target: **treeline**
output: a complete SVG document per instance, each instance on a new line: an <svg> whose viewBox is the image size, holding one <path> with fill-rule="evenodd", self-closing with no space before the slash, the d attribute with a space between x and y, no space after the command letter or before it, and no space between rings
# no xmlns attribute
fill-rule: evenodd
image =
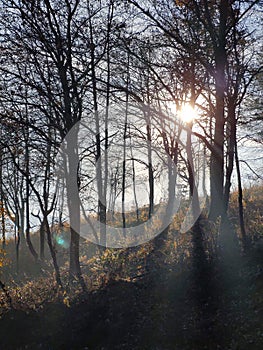
<svg viewBox="0 0 263 350"><path fill-rule="evenodd" d="M88 224L94 240L103 247L107 246L107 218L113 220L115 211L122 212L123 238L125 242L126 219L125 212L133 207L139 220L139 210L143 203L148 205L148 220L153 217L157 199L165 201L167 207L163 220L168 223L173 213L179 186L190 196L193 219L200 215L200 194L205 198L209 184L209 216L212 221L227 215L233 170L236 165L239 193L239 212L243 239L246 243L242 201L242 181L238 152L238 125L252 117L246 111L246 96L253 100L257 93L258 77L261 73L260 38L257 27L261 19L261 1L146 1L142 2L106 0L96 1L70 0L2 0L0 21L1 53L0 111L1 115L0 194L2 243L4 248L8 221L15 222L15 234L18 262L20 246L26 243L35 260L45 259L44 245L47 240L51 254L58 284L62 284L54 246L52 226L70 223L70 276L77 277L85 290L79 262L79 243L83 220ZM30 234L37 221L40 225L40 251L31 243ZM196 118L184 119L184 114L195 110ZM91 216L97 217L98 226L91 222ZM161 199L162 191L167 194Z"/></svg>

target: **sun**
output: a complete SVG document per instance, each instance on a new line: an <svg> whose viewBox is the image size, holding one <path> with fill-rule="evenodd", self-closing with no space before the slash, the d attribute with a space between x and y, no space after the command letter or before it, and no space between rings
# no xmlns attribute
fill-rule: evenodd
<svg viewBox="0 0 263 350"><path fill-rule="evenodd" d="M196 112L195 110L190 104L186 103L181 108L179 113L180 117L184 122L188 123L193 122L196 118Z"/></svg>

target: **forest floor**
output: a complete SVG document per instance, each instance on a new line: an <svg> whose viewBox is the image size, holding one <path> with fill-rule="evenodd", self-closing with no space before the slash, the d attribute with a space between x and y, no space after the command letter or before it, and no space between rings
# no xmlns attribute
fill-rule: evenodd
<svg viewBox="0 0 263 350"><path fill-rule="evenodd" d="M65 303L46 303L41 310L10 310L0 318L0 349L41 349L58 350L67 349L112 350L116 349L139 350L203 350L207 349L236 350L261 350L263 346L263 239L257 241L247 254L242 254L229 243L228 235L227 249L223 249L217 258L204 265L199 269L192 264L179 271L177 266L153 263L145 274L139 278L129 281L109 281L105 286L81 295L70 306Z"/></svg>

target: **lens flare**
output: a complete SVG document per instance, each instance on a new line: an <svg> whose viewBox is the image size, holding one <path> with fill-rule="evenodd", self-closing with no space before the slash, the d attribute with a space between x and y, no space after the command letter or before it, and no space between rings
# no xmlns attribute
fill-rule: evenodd
<svg viewBox="0 0 263 350"><path fill-rule="evenodd" d="M195 120L196 118L196 112L194 108L189 104L184 104L186 105L183 105L180 111L180 117L184 122L189 123Z"/></svg>
<svg viewBox="0 0 263 350"><path fill-rule="evenodd" d="M57 235L55 238L57 244L62 247L66 249L70 248L69 247L69 243L68 239L65 239L67 238L60 235Z"/></svg>

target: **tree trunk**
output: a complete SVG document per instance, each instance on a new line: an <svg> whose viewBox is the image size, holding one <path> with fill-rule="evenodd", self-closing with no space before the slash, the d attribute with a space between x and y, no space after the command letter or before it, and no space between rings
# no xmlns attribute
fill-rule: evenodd
<svg viewBox="0 0 263 350"><path fill-rule="evenodd" d="M30 186L29 179L30 175L29 162L29 154L28 139L29 135L26 135L26 145L25 152L26 172L26 220L26 241L30 251L36 262L38 259L38 255L32 243L30 235Z"/></svg>
<svg viewBox="0 0 263 350"><path fill-rule="evenodd" d="M106 202L104 202L104 194L107 193L103 189L102 169L101 148L101 130L98 109L97 87L97 83L95 65L96 65L95 60L95 46L93 42L93 30L91 22L90 26L91 56L91 71L92 85L92 89L94 108L94 113L96 129L96 177L97 181L98 201L98 218L100 222L100 244L103 250L106 246Z"/></svg>
<svg viewBox="0 0 263 350"><path fill-rule="evenodd" d="M63 288L62 282L61 279L59 267L57 261L56 253L52 242L52 238L50 229L47 217L48 216L44 214L44 217L42 222L41 225L41 227L43 223L43 229L45 234L46 231L47 235L47 240L51 255L55 272L55 275L56 281L59 286Z"/></svg>
<svg viewBox="0 0 263 350"><path fill-rule="evenodd" d="M128 92L130 80L129 72L130 56L128 52L127 63L127 70L126 91L125 111L124 129L123 140L123 153L122 174L122 213L123 233L124 237L126 236L125 231L126 225L125 204L126 181L126 141L127 137L128 119L128 110L129 94Z"/></svg>
<svg viewBox="0 0 263 350"><path fill-rule="evenodd" d="M40 225L40 232L39 230L40 234L40 259L43 260L44 260L45 256L45 234L46 230L45 225L43 219Z"/></svg>
<svg viewBox="0 0 263 350"><path fill-rule="evenodd" d="M18 210L15 216L15 224L16 226L15 230L17 230L17 236L15 244L16 258L16 272L19 273L19 253L21 237L21 228L19 220L19 217Z"/></svg>
<svg viewBox="0 0 263 350"><path fill-rule="evenodd" d="M139 209L137 197L136 188L136 176L135 161L133 155L132 145L131 144L131 149L132 167L132 172L133 190L134 199L136 215L137 223L139 220Z"/></svg>
<svg viewBox="0 0 263 350"><path fill-rule="evenodd" d="M147 121L147 141L148 161L148 174L149 180L148 178L149 184L149 212L148 216L149 220L151 218L154 211L154 177L152 161L152 146L151 142L152 142L150 118L148 116Z"/></svg>
<svg viewBox="0 0 263 350"><path fill-rule="evenodd" d="M125 205L125 201L126 183L126 144L127 126L127 109L126 111L125 124L124 128L123 143L123 152L122 171L122 223L123 229L124 229L126 228L126 224ZM125 230L124 230L123 230L124 236L125 238Z"/></svg>
<svg viewBox="0 0 263 350"><path fill-rule="evenodd" d="M235 107L233 99L230 98L230 102L228 106L228 128L227 132L228 142L227 157L226 162L227 160L226 173L225 179L224 194L224 208L225 214L227 214L229 202L231 185L231 179L233 171L234 163L235 146L236 134L236 124L235 111Z"/></svg>
<svg viewBox="0 0 263 350"><path fill-rule="evenodd" d="M213 151L211 152L210 171L211 197L210 213L209 214L210 219L215 220L218 216L222 216L224 212L223 194L224 174L224 123L225 125L224 115L225 97L226 83L225 70L227 61L226 48L226 26L228 7L228 0L221 0L220 7L220 18L218 43L214 43L215 63L215 79L216 101L215 123L215 127L213 147Z"/></svg>
<svg viewBox="0 0 263 350"><path fill-rule="evenodd" d="M239 220L241 233L243 249L246 250L249 246L249 242L246 231L244 217L243 197L243 193L241 175L239 160L238 153L237 140L235 140L235 163L237 172L238 188L238 196L239 216Z"/></svg>
<svg viewBox="0 0 263 350"><path fill-rule="evenodd" d="M5 249L6 237L5 217L5 215L4 199L3 184L3 171L2 152L2 148L0 151L0 202L1 220L2 238L2 245L3 249Z"/></svg>
<svg viewBox="0 0 263 350"><path fill-rule="evenodd" d="M72 136L70 140L67 144L67 152L68 170L66 178L67 195L68 209L69 207L70 229L71 236L70 247L70 275L72 280L77 277L83 289L86 290L85 283L82 276L81 271L79 260L80 220L80 205L79 190L78 167L79 163L78 146L78 126L74 126L72 130Z"/></svg>
<svg viewBox="0 0 263 350"><path fill-rule="evenodd" d="M191 133L192 135L192 124L188 125L187 132L187 141L186 145L187 159L188 179L189 187L189 196L191 201L193 220L197 219L200 214L200 205L198 196L198 192L195 179L195 172L193 159L192 146Z"/></svg>

